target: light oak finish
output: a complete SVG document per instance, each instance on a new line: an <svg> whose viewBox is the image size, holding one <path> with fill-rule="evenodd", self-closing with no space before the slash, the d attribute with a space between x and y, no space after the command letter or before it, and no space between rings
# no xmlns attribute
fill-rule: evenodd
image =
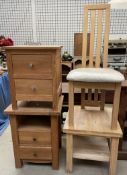
<svg viewBox="0 0 127 175"><path fill-rule="evenodd" d="M94 89L98 89L103 90L103 93L101 95L101 101L98 101L98 104L95 97L94 100L90 100L92 99L92 91L90 90L88 90L88 100L84 100L84 102L83 103L89 106L99 106L100 104L100 109L103 110L104 110L105 94L104 90L114 90L114 94L113 107L113 111L111 123L111 127L112 129L116 129L117 127L118 114L119 108L120 95L121 89L121 83L107 83L101 82L97 83L81 82L69 82L69 86L72 86L73 85L72 89L77 88ZM69 91L69 96L70 96L72 97L68 97L72 99L74 95L73 91ZM80 98L82 98L81 103L83 100L84 96L84 94L81 94L83 97ZM80 105L83 106L83 104ZM96 93L95 95L97 95ZM72 112L72 109L71 110Z"/></svg>
<svg viewBox="0 0 127 175"><path fill-rule="evenodd" d="M85 6L86 10L104 10L109 9L110 5L108 4L99 4L93 5L95 4L89 4L91 5L87 5Z"/></svg>
<svg viewBox="0 0 127 175"><path fill-rule="evenodd" d="M47 102L19 102L18 104L18 108L14 110L12 109L12 105L11 105L6 109L5 114L9 114L11 123L12 134L13 146L14 148L15 164L17 168L21 168L22 167L22 163L23 161L35 163L52 163L52 168L54 169L58 169L59 167L59 147L61 143L61 138L60 117L62 106L63 98L61 95L59 98L58 108L57 106L58 111L53 110L52 105L51 103Z"/></svg>
<svg viewBox="0 0 127 175"><path fill-rule="evenodd" d="M117 128L114 130L111 129L112 107L105 107L105 109L104 111L100 111L99 108L95 107L86 107L85 109L81 109L81 107L79 106L75 106L74 109L74 114L72 117L72 121L73 125L70 125L69 123L70 119L69 121L70 116L68 114L63 128L63 131L66 133L78 135L85 135L89 136L90 135L94 136L107 137L105 138L118 137L116 138L122 137L122 132L119 124L117 120Z"/></svg>
<svg viewBox="0 0 127 175"><path fill-rule="evenodd" d="M69 124L71 128L74 124L73 118L74 114L73 105L74 107L74 89L73 82L70 82L69 85Z"/></svg>
<svg viewBox="0 0 127 175"><path fill-rule="evenodd" d="M86 62L87 48L88 43L87 42L87 35L88 21L88 11L89 10L85 9L84 17L83 26L83 31L84 29L83 34L83 40L82 53L82 66L85 67L86 67Z"/></svg>
<svg viewBox="0 0 127 175"><path fill-rule="evenodd" d="M72 172L73 166L73 158L103 161L109 162L109 175L116 175L117 155L119 139L122 135L122 131L118 122L118 116L119 102L121 87L121 83L108 82L87 82L73 81L69 81L69 109L63 129L67 136L67 142L66 147L67 151L66 156L66 167L68 172ZM82 67L100 67L101 60L102 38L102 19L105 11L105 17L103 20L105 23L104 44L104 48L103 67L107 67L108 49L109 26L110 18L110 5L105 4L101 5L85 5L84 17L83 34L82 59ZM113 107L109 108L105 106L105 90L114 90L114 96ZM81 88L81 106L74 106L74 94L75 88ZM89 61L89 65L86 64L88 60L87 54L87 50L88 42L87 44L88 23L90 20L90 46ZM96 17L98 17L97 24L97 35L95 34L96 24ZM109 147L108 146L107 138L110 140ZM95 48L95 41L97 41L97 48ZM89 21L88 19L88 14L91 13ZM88 90L88 97L85 92Z"/></svg>
<svg viewBox="0 0 127 175"><path fill-rule="evenodd" d="M100 53L102 45L101 47L101 44L102 40L101 42L102 32L102 16L103 14L101 10L99 11L98 12L98 30L97 41L97 45L96 58L96 67L100 67L100 59L101 53Z"/></svg>
<svg viewBox="0 0 127 175"><path fill-rule="evenodd" d="M110 21L109 23L110 19L110 9L111 8L107 7L105 17L106 17L105 22L105 24L106 28L105 26L104 40L104 53L103 66L104 68L108 66L108 49L109 35Z"/></svg>
<svg viewBox="0 0 127 175"><path fill-rule="evenodd" d="M19 149L20 158L24 160L26 159L29 160L50 160L51 163L52 158L51 147L34 147L24 146L20 146Z"/></svg>
<svg viewBox="0 0 127 175"><path fill-rule="evenodd" d="M46 76L50 79L52 78L52 56L49 54L42 54L44 55L38 54L39 55L33 54L29 54L24 56L20 55L15 55L12 57L13 67L14 65L13 72L13 77L16 78L26 78L35 79L33 78L45 79L45 75ZM45 65L45 69L42 68L42 65Z"/></svg>
<svg viewBox="0 0 127 175"><path fill-rule="evenodd" d="M59 95L61 95L61 46L45 46L41 45L39 46L15 46L5 47L7 55L7 60L9 76L11 92L12 101L12 105L13 109L17 109L17 101L23 101L21 100L30 101L50 101L52 102L52 106L55 111L55 109L57 110Z"/></svg>
<svg viewBox="0 0 127 175"><path fill-rule="evenodd" d="M89 66L92 67L93 67L93 62L94 48L95 38L96 36L97 38L97 42L96 55L95 62L97 62L95 65L100 67L99 63L101 58L99 57L101 52L102 47L101 42L102 42L101 38L102 34L102 22L103 14L104 10L106 12L105 17L105 21L104 19L105 25L104 42L104 46L103 44L104 50L104 58L103 63L104 63L103 67L107 67L107 63L108 53L107 55L108 48L109 30L110 12L110 5L104 4L106 5L100 6L102 5L89 5L85 6L84 13L84 17L83 34L82 57L82 66L85 67L86 67L87 55L87 45L89 44L88 41L87 37L88 29L88 13L91 12L90 25L91 26L90 31L90 50L89 59L90 63ZM98 12L98 18L97 33L95 37L95 23L95 22L96 12Z"/></svg>
<svg viewBox="0 0 127 175"><path fill-rule="evenodd" d="M109 175L115 175L116 174L117 162L118 150L119 138L113 138L111 139L111 143L110 150L111 148L110 155L111 153L110 158L110 164L109 171Z"/></svg>
<svg viewBox="0 0 127 175"><path fill-rule="evenodd" d="M16 97L17 100L21 100L22 99L24 101L42 101L43 98L43 101L51 101L51 102L53 101L52 90L52 81L50 80L38 80L22 79L18 79L14 80L15 85Z"/></svg>
<svg viewBox="0 0 127 175"><path fill-rule="evenodd" d="M52 130L51 135L51 144L53 149L52 150L52 165L53 169L58 169L59 167L59 146L62 144L59 142L60 136L60 131L61 133L60 126L60 121L62 120L60 120L58 115L52 115L51 118L51 132Z"/></svg>
<svg viewBox="0 0 127 175"><path fill-rule="evenodd" d="M18 144L19 146L18 132L18 128L17 119L15 115L12 115L10 119L11 129L13 144L13 148L15 160L15 167L17 168L21 168L22 166L22 160L20 158L19 149Z"/></svg>
<svg viewBox="0 0 127 175"><path fill-rule="evenodd" d="M105 100L105 90L101 90L100 105L100 110L104 110Z"/></svg>
<svg viewBox="0 0 127 175"><path fill-rule="evenodd" d="M47 115L47 116L54 115L60 115L62 107L63 100L63 96L60 96L59 99L58 106L58 110L54 110L52 109L52 105L51 103L41 102L18 102L18 108L16 109L12 109L12 105L10 105L5 109L4 113L8 115L28 115L28 117L32 115L41 115L43 118L43 114L44 116Z"/></svg>
<svg viewBox="0 0 127 175"><path fill-rule="evenodd" d="M12 132L12 137L14 150L15 162L17 168L20 168L22 165L22 161L25 161L39 163L52 163L52 169L59 169L59 147L61 143L61 137L60 118L62 106L63 98L61 95L62 91L61 68L61 46L41 46L16 46L6 47L7 59L11 92L12 103L5 111L10 117Z"/></svg>
<svg viewBox="0 0 127 175"><path fill-rule="evenodd" d="M95 27L95 23L94 25L95 21L96 11L92 10L94 11L91 11L91 31L90 44L90 49L89 62L89 67L93 67L93 59L94 45L94 35Z"/></svg>
<svg viewBox="0 0 127 175"><path fill-rule="evenodd" d="M19 130L19 142L21 145L24 144L29 144L34 146L38 145L43 146L51 146L51 130L50 132L46 131L39 132L37 131L38 132L33 132L29 131L29 128L28 126L27 131L28 129L27 133L26 131L23 131Z"/></svg>
<svg viewBox="0 0 127 175"><path fill-rule="evenodd" d="M13 46L6 46L5 49L8 48L8 50L12 50L15 46L15 49L21 50L24 49L24 51L30 48L32 51L33 49L36 50L44 48L42 49L47 50L52 49L50 50L59 49L61 47L62 49L62 46L56 45L17 45Z"/></svg>
<svg viewBox="0 0 127 175"><path fill-rule="evenodd" d="M77 159L95 160L99 161L103 161L107 162L109 161L110 153L108 144L108 140L106 138L98 137L89 137L76 136L72 137L74 138L74 146L73 157Z"/></svg>
<svg viewBox="0 0 127 175"><path fill-rule="evenodd" d="M83 32L82 57L82 67L87 67L85 66L92 67L100 67L101 60L102 46L102 21L104 9L106 11L105 20L105 25L104 42L104 46L103 44L104 52L103 67L107 67L107 63L108 53L107 55L108 47L109 30L110 12L110 5L87 5L89 6L85 6L84 13L84 19ZM100 104L100 109L103 110L104 108L104 101L103 102L104 98L104 90L102 94L101 101L101 102L98 103L97 101L93 99L93 101L91 98L85 99L85 95L82 90L81 97L82 95L82 99L81 102L83 103L82 105L82 109L84 104L84 106L89 106L90 104L94 106L99 106ZM88 34L87 36L88 30L88 22L90 23L90 42L88 42ZM89 44L90 50L89 57L87 57L87 48ZM97 16L98 18L97 23L97 27L96 27L95 23L96 19L96 13L98 12ZM88 13L91 12L91 14L90 21L88 21ZM95 29L97 28L97 33L95 36ZM97 44L96 49L95 46L95 42L96 40ZM87 66L87 62L89 58L89 63ZM91 94L90 96L88 92L88 95L90 98ZM95 41L96 36L97 38Z"/></svg>
<svg viewBox="0 0 127 175"><path fill-rule="evenodd" d="M66 149L67 147L66 152L66 169L68 173L71 173L73 168L73 135L71 134L67 134L66 137Z"/></svg>
<svg viewBox="0 0 127 175"><path fill-rule="evenodd" d="M111 121L112 125L112 127L111 125L112 129L116 129L118 117L119 107L120 99L121 85L122 84L116 84L116 89L114 93L113 106L112 119L112 123Z"/></svg>
<svg viewBox="0 0 127 175"><path fill-rule="evenodd" d="M50 125L51 125L50 117L48 116L44 116L43 118L39 116L30 116L32 117L24 116L19 116L19 120L20 120L18 128L19 142L20 145L25 145L38 146L38 145L43 147L46 146L50 146L51 148L51 129Z"/></svg>
<svg viewBox="0 0 127 175"><path fill-rule="evenodd" d="M116 88L116 84L118 83L113 83L99 82L75 82L77 81L73 82L74 86L74 87L79 88L84 88L89 89L89 88L93 89L97 89L104 90L102 89L109 90L115 90Z"/></svg>
<svg viewBox="0 0 127 175"><path fill-rule="evenodd" d="M120 126L123 132L123 136L125 132L125 129L123 129L127 126L125 126L126 114L127 98L127 94L126 90L127 84L127 80L126 80L122 82L122 86L120 98L119 113L118 119L120 124ZM123 137L121 138L120 138L119 142L119 146L118 159L121 160L127 160L127 150L125 150L124 146L125 140L124 142L124 137ZM76 92L75 90L75 96L79 99L75 99L74 101L76 104L80 104L80 97L81 89L79 89L75 88ZM113 95L110 93L106 93L106 97L105 101L108 103L112 103L113 97L112 99ZM67 83L62 83L62 89L63 93L68 94L68 83L66 82ZM66 106L68 106L67 100L66 102L65 100Z"/></svg>

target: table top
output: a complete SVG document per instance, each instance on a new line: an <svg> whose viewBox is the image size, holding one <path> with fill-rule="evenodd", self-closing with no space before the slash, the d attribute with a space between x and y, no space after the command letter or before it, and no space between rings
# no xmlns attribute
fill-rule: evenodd
<svg viewBox="0 0 127 175"><path fill-rule="evenodd" d="M81 109L81 106L74 106L74 124L73 126L69 126L69 115L67 114L66 120L64 125L63 130L65 133L71 133L79 135L88 135L95 136L110 137L122 137L122 132L119 124L117 121L117 129L112 130L111 127L112 111L112 107L108 106L105 106L105 110L101 112L99 108L89 107L85 107L85 109Z"/></svg>
<svg viewBox="0 0 127 175"><path fill-rule="evenodd" d="M27 115L31 116L32 115L39 115L43 116L44 115L48 116L53 115L60 115L62 107L63 100L63 96L62 95L59 99L58 108L57 110L53 110L52 105L51 103L47 102L48 103L44 102L28 102L20 101L19 100L17 109L12 109L12 105L10 105L6 108L4 112L5 114L14 115Z"/></svg>

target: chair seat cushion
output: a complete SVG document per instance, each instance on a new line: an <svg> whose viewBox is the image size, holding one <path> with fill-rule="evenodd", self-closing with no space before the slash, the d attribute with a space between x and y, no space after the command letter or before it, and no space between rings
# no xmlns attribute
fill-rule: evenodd
<svg viewBox="0 0 127 175"><path fill-rule="evenodd" d="M72 81L90 82L122 82L124 80L124 76L119 72L115 70L108 68L77 68L79 69L75 69L69 72L69 74L67 76L67 80Z"/></svg>

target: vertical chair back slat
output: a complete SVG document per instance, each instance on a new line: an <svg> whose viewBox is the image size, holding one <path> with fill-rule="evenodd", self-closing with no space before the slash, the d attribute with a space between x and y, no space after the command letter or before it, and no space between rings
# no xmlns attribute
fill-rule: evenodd
<svg viewBox="0 0 127 175"><path fill-rule="evenodd" d="M89 62L89 67L93 67L93 63L94 51L94 40L95 36L94 38L95 34L95 20L96 12L94 9L91 13L91 30L90 34L91 32L90 43L90 49Z"/></svg>
<svg viewBox="0 0 127 175"><path fill-rule="evenodd" d="M99 68L101 63L101 57L102 47L104 50L103 63L103 67L107 67L108 51L109 26L110 14L110 5L106 4L102 5L89 5L85 6L84 20L83 31L83 36L82 55L82 67L86 67L87 66L92 68L94 67ZM104 90L102 91L94 90L94 94L92 99L92 96L93 91L89 89L88 88L87 94L88 92L88 97L86 100L85 90L82 89L81 92L81 108L84 108L84 106L100 106L101 111L102 110L104 109L105 99L105 94ZM90 33L90 48L89 57L87 54L87 44L88 46L87 39L87 33ZM89 59L88 65L86 65L87 59ZM89 29L91 31L88 31L88 27ZM97 21L96 19L97 16ZM103 21L103 26L102 24ZM94 64L95 61L95 66ZM100 95L100 99L99 97Z"/></svg>
<svg viewBox="0 0 127 175"><path fill-rule="evenodd" d="M88 29L88 11L86 7L85 9L84 17L83 30L84 28L83 36L83 40L82 53L82 67L86 67L86 62L87 60L86 61L87 51L87 43L88 45L87 40L87 35L88 31L87 33Z"/></svg>
<svg viewBox="0 0 127 175"><path fill-rule="evenodd" d="M102 29L102 11L101 9L98 13L98 28L97 41L97 45L96 58L96 64L95 64L97 68L100 67L100 63L101 59L100 61L101 47L101 43Z"/></svg>
<svg viewBox="0 0 127 175"><path fill-rule="evenodd" d="M94 94L94 100L96 104L98 101L98 90L96 88Z"/></svg>
<svg viewBox="0 0 127 175"><path fill-rule="evenodd" d="M108 46L109 38L109 34L110 22L109 24L110 16L110 8L107 8L106 11L105 17L106 15L105 23L105 27L104 42L104 53L103 66L104 68L108 66Z"/></svg>

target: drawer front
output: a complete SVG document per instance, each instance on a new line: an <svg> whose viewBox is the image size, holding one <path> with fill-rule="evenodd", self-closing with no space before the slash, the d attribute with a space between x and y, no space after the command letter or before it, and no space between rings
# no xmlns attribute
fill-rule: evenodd
<svg viewBox="0 0 127 175"><path fill-rule="evenodd" d="M52 67L53 57L50 53L49 55L47 54L40 55L38 54L34 55L30 54L24 54L26 55L20 54L21 55L16 54L18 55L12 55L13 73L14 78L38 78L38 77L43 79L46 75L48 79L49 78L52 78Z"/></svg>
<svg viewBox="0 0 127 175"><path fill-rule="evenodd" d="M15 82L16 98L18 100L25 100L38 101L36 100L40 101L42 100L48 101L52 101L52 80L35 80L19 79L15 79L14 82Z"/></svg>
<svg viewBox="0 0 127 175"><path fill-rule="evenodd" d="M23 131L19 131L19 143L22 144L29 144L35 146L51 146L51 133L49 131L37 132L30 132L26 131L28 132Z"/></svg>
<svg viewBox="0 0 127 175"><path fill-rule="evenodd" d="M20 158L25 160L25 159L29 160L27 159L32 160L52 160L52 154L51 147L47 147L43 148L44 147L40 148L42 147L35 148L37 147L33 148L35 147L22 147L22 145L19 149Z"/></svg>

